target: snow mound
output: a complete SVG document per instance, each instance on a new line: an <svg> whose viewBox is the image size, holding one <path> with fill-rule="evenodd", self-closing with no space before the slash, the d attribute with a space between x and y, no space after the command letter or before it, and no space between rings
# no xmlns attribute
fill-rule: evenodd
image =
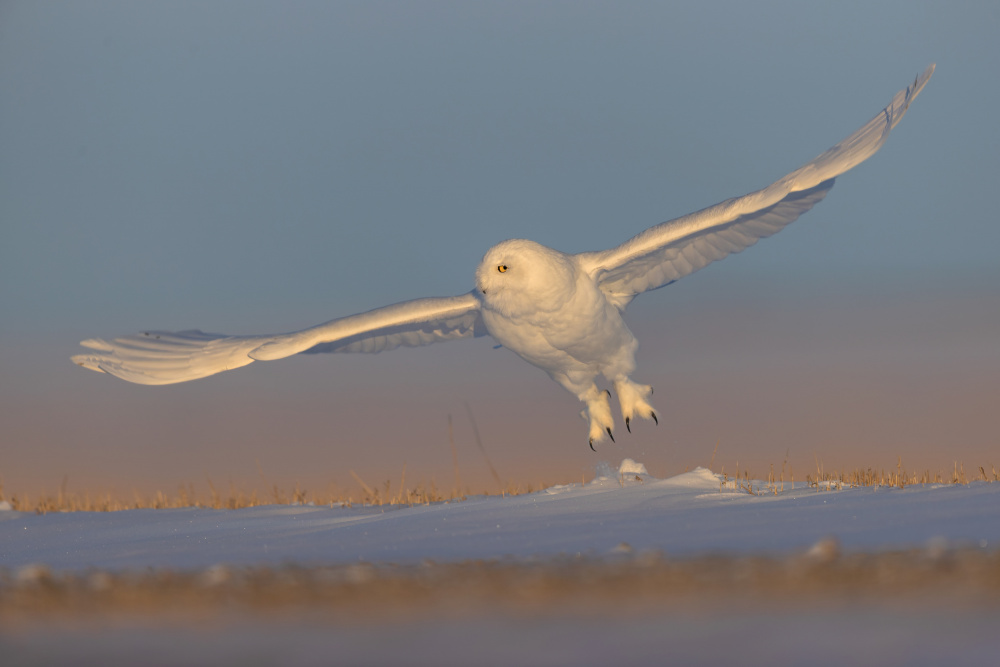
<svg viewBox="0 0 1000 667"><path fill-rule="evenodd" d="M593 483L600 485L608 481L613 481L618 485L623 477L628 477L633 480L636 475L649 477L649 474L644 464L637 462L630 458L624 458L616 470L610 464L604 461L598 463L595 467L595 476Z"/></svg>
<svg viewBox="0 0 1000 667"><path fill-rule="evenodd" d="M637 475L648 475L648 472L644 464L637 462L630 458L625 458L621 463L618 470L619 475L628 475L632 474Z"/></svg>
<svg viewBox="0 0 1000 667"><path fill-rule="evenodd" d="M671 477L662 482L667 485L695 489L701 489L719 491L720 476L714 473L709 469L697 466L694 470Z"/></svg>

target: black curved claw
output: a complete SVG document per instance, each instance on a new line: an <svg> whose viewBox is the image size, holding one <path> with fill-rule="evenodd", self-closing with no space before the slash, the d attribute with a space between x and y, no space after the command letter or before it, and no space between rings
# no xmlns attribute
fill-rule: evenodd
<svg viewBox="0 0 1000 667"><path fill-rule="evenodd" d="M590 439L589 444L590 447L592 451L594 451L596 454L596 450L593 445L593 439Z"/></svg>
<svg viewBox="0 0 1000 667"><path fill-rule="evenodd" d="M611 395L610 391L606 389L605 392L608 396L610 399Z"/></svg>
<svg viewBox="0 0 1000 667"><path fill-rule="evenodd" d="M653 419L656 425L658 425L658 420L655 413L651 411L651 416Z"/></svg>
<svg viewBox="0 0 1000 667"><path fill-rule="evenodd" d="M616 442L614 438L610 427L606 427L606 430L612 442Z"/></svg>
<svg viewBox="0 0 1000 667"><path fill-rule="evenodd" d="M650 395L652 396L654 393L654 389L651 385L650 390Z"/></svg>
<svg viewBox="0 0 1000 667"><path fill-rule="evenodd" d="M625 419L626 426L629 433L631 432L630 429L630 419L631 418L627 417Z"/></svg>

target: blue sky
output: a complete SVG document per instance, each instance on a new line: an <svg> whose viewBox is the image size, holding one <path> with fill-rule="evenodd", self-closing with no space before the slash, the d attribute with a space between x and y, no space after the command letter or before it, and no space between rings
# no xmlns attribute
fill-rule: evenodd
<svg viewBox="0 0 1000 667"><path fill-rule="evenodd" d="M337 355L258 365L192 384L147 389L86 372L68 363L80 339L154 329L257 333L288 331L399 300L467 292L482 252L503 238L526 237L568 252L608 247L653 224L768 184L858 128L932 61L938 72L879 154L840 179L827 200L779 235L633 304L628 313L641 344L637 379L653 384L665 419L600 453L612 461L626 455L644 459L660 474L706 462L718 441L720 462L780 463L786 454L801 467L894 465L898 455L913 468L1000 462L996 408L1000 395L1000 232L994 202L1000 167L997 4L902 2L817 3L203 2L6 2L0 9L0 309L0 478L8 490L54 489L66 474L77 489L166 487L213 478L254 485L260 468L278 482L349 486L351 469L377 480L407 465L415 479L451 479L446 417L454 416L461 465L470 481L485 473L464 412L468 401L501 474L516 480L578 478L594 465L576 402L539 371L480 340L357 358Z"/></svg>

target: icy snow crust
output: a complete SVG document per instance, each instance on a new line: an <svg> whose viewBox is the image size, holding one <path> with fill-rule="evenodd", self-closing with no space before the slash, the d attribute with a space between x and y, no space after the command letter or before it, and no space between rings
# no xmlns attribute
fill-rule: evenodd
<svg viewBox="0 0 1000 667"><path fill-rule="evenodd" d="M352 507L268 506L236 510L170 509L37 515L8 511L0 512L0 567L17 568L40 563L57 570L118 570L153 567L202 568L215 564L258 565L302 564L454 562L475 559L552 557L564 554L615 555L625 542L633 551L656 550L678 557L706 554L778 554L807 549L819 540L834 536L845 551L872 551L944 544L993 550L1000 542L1000 484L939 485L818 491L803 485L774 495L756 495L720 489L720 477L702 468L664 480L652 478L642 465L628 459L616 470L604 465L592 483L557 486L532 494L509 497L474 497L465 501L408 507Z"/></svg>

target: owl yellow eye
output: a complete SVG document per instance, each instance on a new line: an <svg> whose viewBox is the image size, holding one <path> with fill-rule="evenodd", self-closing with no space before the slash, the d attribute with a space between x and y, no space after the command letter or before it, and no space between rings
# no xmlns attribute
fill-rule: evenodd
<svg viewBox="0 0 1000 667"><path fill-rule="evenodd" d="M506 272L508 268L506 264L502 264L497 267L498 272L502 273Z"/></svg>

